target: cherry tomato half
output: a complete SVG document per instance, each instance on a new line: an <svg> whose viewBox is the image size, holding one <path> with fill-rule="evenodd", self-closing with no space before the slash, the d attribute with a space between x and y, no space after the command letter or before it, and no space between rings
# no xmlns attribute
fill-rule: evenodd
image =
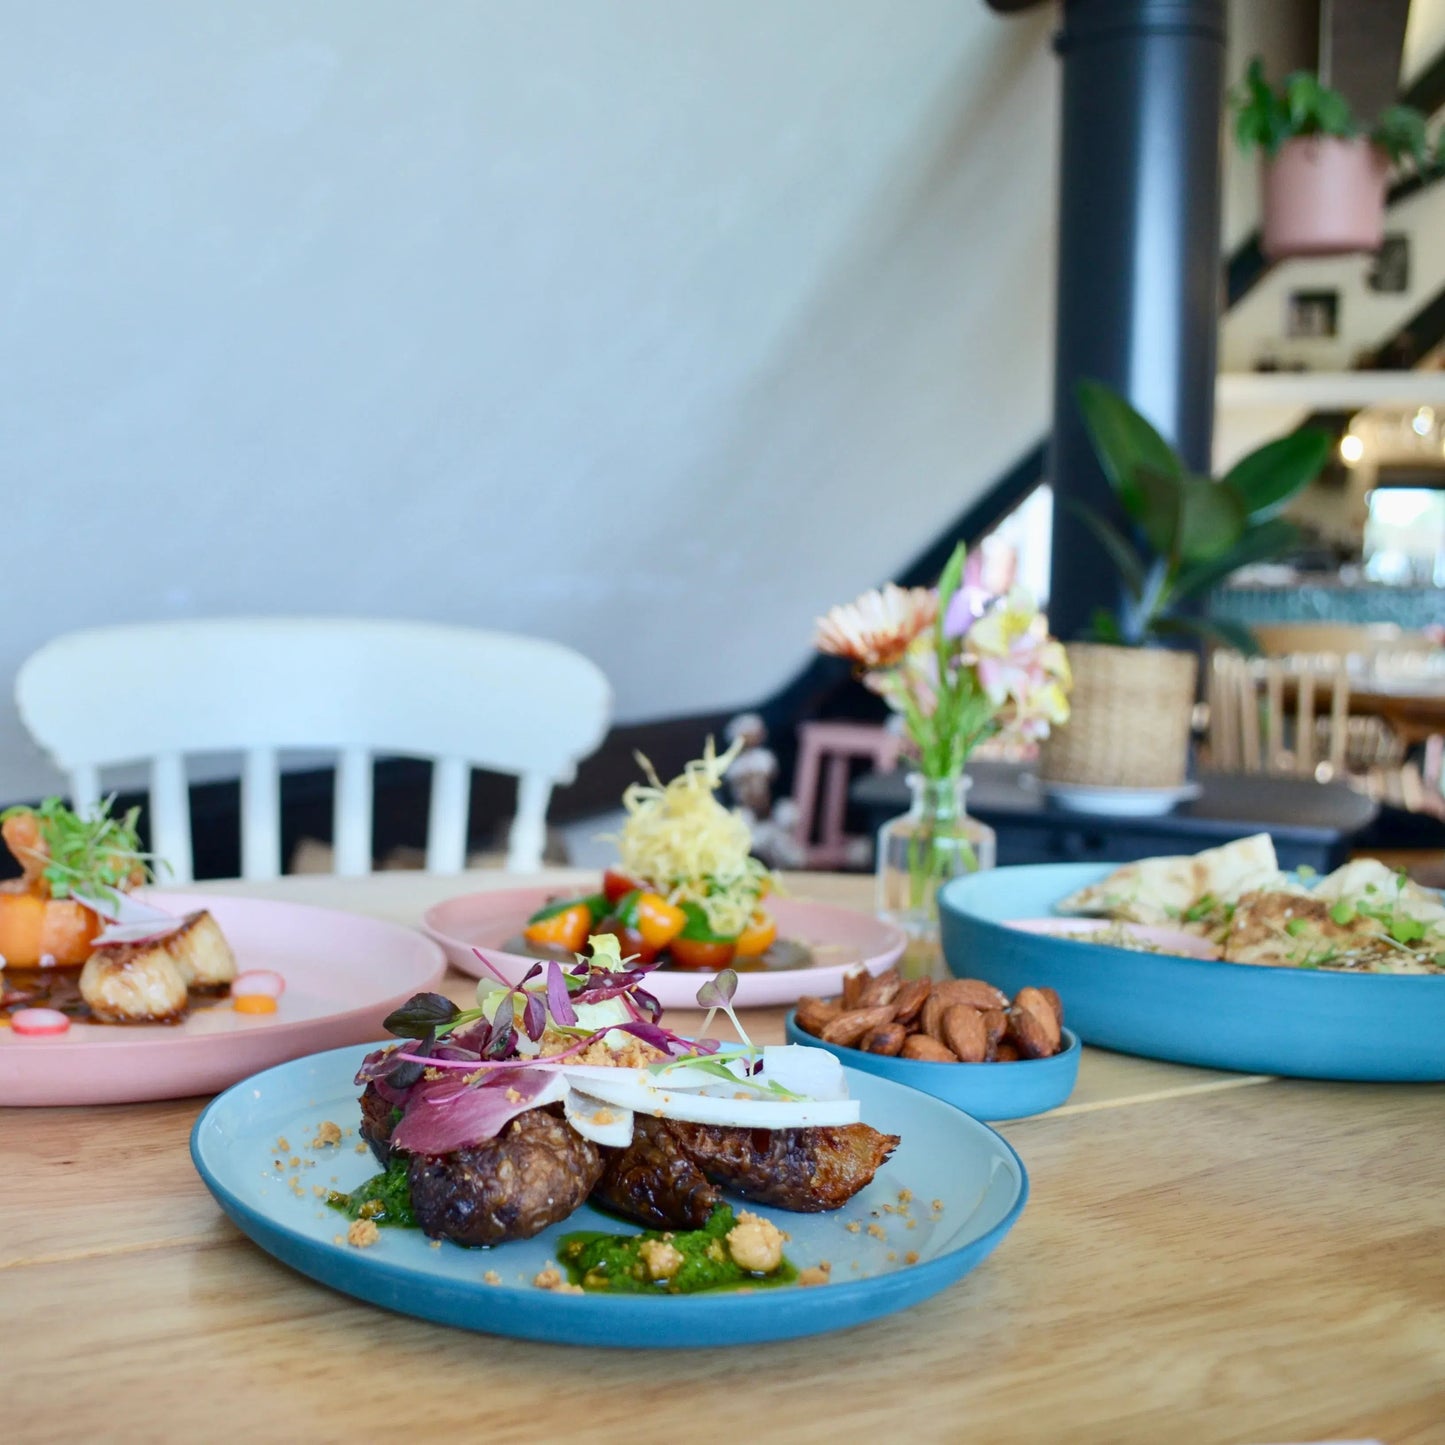
<svg viewBox="0 0 1445 1445"><path fill-rule="evenodd" d="M677 968L715 971L726 968L736 954L736 943L732 940L708 940L690 939L680 936L670 942L669 951L674 964Z"/></svg>
<svg viewBox="0 0 1445 1445"><path fill-rule="evenodd" d="M749 922L737 939L736 950L739 955L748 956L757 956L766 952L776 940L778 931L776 921L766 912L758 910L752 916Z"/></svg>
<svg viewBox="0 0 1445 1445"><path fill-rule="evenodd" d="M609 868L603 874L603 891L608 902L615 904L622 898L639 887L639 883L620 870Z"/></svg>
<svg viewBox="0 0 1445 1445"><path fill-rule="evenodd" d="M592 915L586 903L579 901L535 919L526 926L523 933L524 939L532 945L557 947L572 952L583 949L592 926Z"/></svg>

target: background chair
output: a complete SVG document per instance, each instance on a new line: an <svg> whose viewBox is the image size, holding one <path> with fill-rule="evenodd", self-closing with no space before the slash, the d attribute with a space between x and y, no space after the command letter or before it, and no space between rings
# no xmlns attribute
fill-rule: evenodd
<svg viewBox="0 0 1445 1445"><path fill-rule="evenodd" d="M272 878L280 872L279 750L334 750L337 755L334 825L336 872L355 876L371 871L372 761L379 754L433 759L426 864L431 872L459 872L465 860L471 767L517 776L517 807L508 842L507 868L519 872L540 866L550 790L573 779L576 762L596 748L610 721L611 689L600 669L581 655L552 642L472 629L413 623L326 619L230 619L106 627L58 637L27 659L17 676L16 699L25 726L69 778L75 807L90 807L101 797L103 768L138 762L150 762L149 830L154 852L171 865L170 879L189 882L193 874L186 755L241 752L242 876Z"/></svg>
<svg viewBox="0 0 1445 1445"><path fill-rule="evenodd" d="M1230 650L1217 650L1211 657L1209 679L1209 750L1211 767L1221 770L1286 773L1317 777L1375 777L1400 768L1404 748L1379 717L1351 715L1349 675L1344 657L1297 656L1248 658Z"/></svg>
<svg viewBox="0 0 1445 1445"><path fill-rule="evenodd" d="M845 721L806 721L798 726L798 757L795 771L793 797L797 812L794 835L809 868L838 868L852 859L857 844L869 845L872 839L854 839L844 833L850 764L855 758L867 761L877 772L895 768L902 745L902 738L880 725ZM823 782L821 821L819 824L819 781ZM812 841L815 824L819 824L819 841Z"/></svg>

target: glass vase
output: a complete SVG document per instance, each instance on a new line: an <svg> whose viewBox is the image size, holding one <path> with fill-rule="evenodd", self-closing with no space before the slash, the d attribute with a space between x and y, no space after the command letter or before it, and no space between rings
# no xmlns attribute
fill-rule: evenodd
<svg viewBox="0 0 1445 1445"><path fill-rule="evenodd" d="M992 828L969 815L964 802L970 780L965 776L932 778L911 772L906 778L913 795L909 812L882 825L878 834L876 860L876 906L879 916L903 926L914 941L937 942L939 929L936 895L939 887L953 877L996 866L996 835Z"/></svg>

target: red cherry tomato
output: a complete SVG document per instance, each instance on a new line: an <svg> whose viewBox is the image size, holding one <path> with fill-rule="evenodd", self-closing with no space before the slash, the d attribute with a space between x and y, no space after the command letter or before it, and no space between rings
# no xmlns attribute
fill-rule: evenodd
<svg viewBox="0 0 1445 1445"><path fill-rule="evenodd" d="M620 870L609 868L603 874L603 890L609 903L614 904L627 894L639 887L639 883Z"/></svg>
<svg viewBox="0 0 1445 1445"><path fill-rule="evenodd" d="M714 971L724 969L731 963L736 952L736 944L734 940L718 941L690 939L679 936L671 941L668 948L673 963L677 968Z"/></svg>

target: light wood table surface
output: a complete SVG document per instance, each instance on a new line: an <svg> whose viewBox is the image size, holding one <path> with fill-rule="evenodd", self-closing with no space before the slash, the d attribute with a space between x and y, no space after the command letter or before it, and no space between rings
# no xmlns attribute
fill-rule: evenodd
<svg viewBox="0 0 1445 1445"><path fill-rule="evenodd" d="M1087 1050L1074 1099L1054 1114L1001 1126L1031 1172L1032 1198L1014 1231L977 1271L925 1305L843 1334L750 1348L665 1352L574 1349L474 1335L392 1315L327 1290L275 1263L226 1221L190 1166L186 1140L204 1099L94 1109L0 1109L0 1441L352 1441L379 1434L431 1441L662 1441L666 1440L1208 1442L1226 1445L1368 1437L1399 1445L1445 1441L1445 1097L1443 1088L1289 1082L1190 1069ZM429 903L456 893L536 881L488 873L445 879L398 873L358 880L306 877L204 888L311 902L414 924ZM793 881L797 895L868 907L868 880L808 874ZM764 1040L782 1039L781 1010L750 1014ZM467 1000L474 983L450 974L448 992Z"/></svg>

